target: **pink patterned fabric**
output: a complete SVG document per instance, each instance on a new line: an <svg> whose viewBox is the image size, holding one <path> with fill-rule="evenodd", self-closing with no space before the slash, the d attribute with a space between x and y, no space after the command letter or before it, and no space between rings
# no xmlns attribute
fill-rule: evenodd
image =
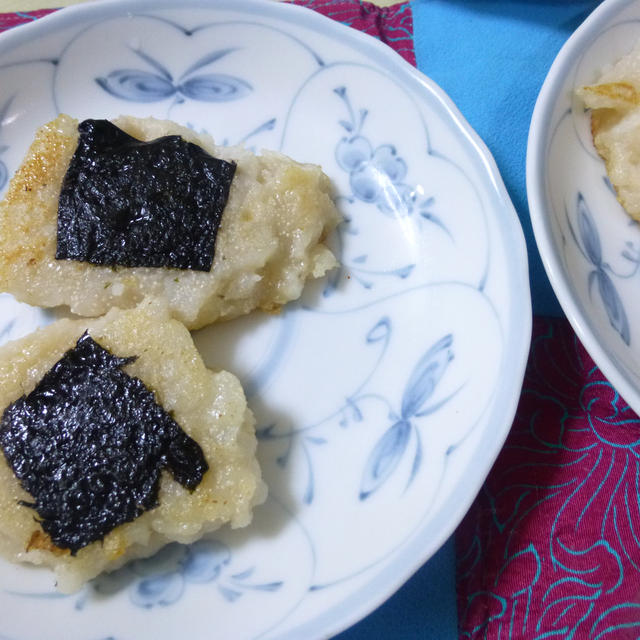
<svg viewBox="0 0 640 640"><path fill-rule="evenodd" d="M640 631L640 421L600 372L577 339L566 320L537 318L523 392L512 431L483 489L457 533L459 606L461 638L520 638L530 640L546 638L609 640L637 639Z"/></svg>
<svg viewBox="0 0 640 640"><path fill-rule="evenodd" d="M56 9L45 9L36 11L26 12L0 13L0 32L8 29L37 19L53 12Z"/></svg>
<svg viewBox="0 0 640 640"><path fill-rule="evenodd" d="M308 7L322 14L375 37L390 46L406 60L415 66L416 61L413 43L413 20L410 2L405 2L385 8L379 7L369 2L364 2L357 0L295 0L294 4Z"/></svg>

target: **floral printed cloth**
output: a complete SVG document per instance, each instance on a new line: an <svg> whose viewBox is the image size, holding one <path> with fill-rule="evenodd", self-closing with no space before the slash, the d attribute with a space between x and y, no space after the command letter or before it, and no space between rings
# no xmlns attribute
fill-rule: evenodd
<svg viewBox="0 0 640 640"><path fill-rule="evenodd" d="M356 0L293 0L294 4L305 6L333 19L373 36L395 49L404 59L415 66L416 62L413 40L413 21L410 3L406 2L384 8L379 7L370 2L360 2Z"/></svg>
<svg viewBox="0 0 640 640"><path fill-rule="evenodd" d="M6 13L0 14L0 32L8 29L37 19L53 12L55 9L43 9L38 11L24 12Z"/></svg>
<svg viewBox="0 0 640 640"><path fill-rule="evenodd" d="M623 640L640 637L640 420L603 377L564 318L535 318L531 352L521 399L512 431L481 492L457 532L458 573L457 578L460 637L496 640L555 638L565 640ZM414 65L412 6L409 2L384 9L356 0L295 0L301 4L383 40ZM0 14L0 31L44 15L48 10L26 13Z"/></svg>
<svg viewBox="0 0 640 640"><path fill-rule="evenodd" d="M598 370L564 318L535 318L530 356L516 419L503 450L476 501L457 531L459 621L462 638L487 638L628 640L640 637L640 420Z"/></svg>

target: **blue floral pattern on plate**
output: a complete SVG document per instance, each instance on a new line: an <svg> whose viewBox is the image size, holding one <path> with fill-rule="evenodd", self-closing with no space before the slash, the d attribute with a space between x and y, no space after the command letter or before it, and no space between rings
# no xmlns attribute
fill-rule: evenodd
<svg viewBox="0 0 640 640"><path fill-rule="evenodd" d="M609 265L603 261L602 249L598 230L582 194L579 192L577 200L577 211L578 231L574 230L569 219L567 221L574 241L585 258L594 268L588 275L589 288L590 292L595 283L611 325L620 335L625 344L630 345L630 326L623 304L610 275L611 269Z"/></svg>
<svg viewBox="0 0 640 640"><path fill-rule="evenodd" d="M193 544L186 546L173 543L165 547L151 558L132 562L115 573L103 575L94 581L93 588L98 594L107 595L115 593L126 587L131 602L138 607L150 609L158 606L163 607L172 605L182 597L187 586L207 584L215 585L217 591L226 601L234 602L249 590L264 592L274 592L282 587L282 581L258 582L252 581L256 568L252 566L231 573L229 569L232 563L232 552L228 545L216 539L203 539Z"/></svg>
<svg viewBox="0 0 640 640"><path fill-rule="evenodd" d="M301 301L288 307L280 317L242 319L231 325L207 328L195 336L209 365L239 372L258 422L259 459L272 496L247 530L221 531L189 546L171 544L150 559L133 561L112 574L99 577L80 596L56 597L44 573L1 565L0 601L21 613L38 601L38 628L47 634L71 613L74 617L72 640L101 636L151 638L163 633L163 611L171 611L172 620L188 619L196 635L209 637L214 617L217 637L326 637L351 617L350 601L372 603L362 588L383 594L433 553L459 515L450 506L465 503L478 488L510 424L527 353L530 314L522 233L497 173L469 140L471 134L442 93L375 41L364 40L305 9L253 0L221 0L215 6L144 1L130 5L124 1L78 8L39 23L51 32L38 55L51 61L52 86L42 86L42 100L79 118L126 114L171 118L222 141L278 149L301 161L320 163L336 187L336 200L346 219L332 241L342 264L328 279L308 286ZM26 309L0 297L0 315L8 333L25 324ZM5 120L13 135L34 129L27 112L18 118L9 102ZM23 640L24 630L5 620L2 633ZM410 551L411 561L398 564L393 559L397 551ZM2 58L9 54L0 41L0 88L3 80ZM395 118L387 116L391 97L395 105Z"/></svg>
<svg viewBox="0 0 640 640"><path fill-rule="evenodd" d="M407 165L404 159L399 156L395 147L391 144L381 144L374 149L368 138L364 136L362 130L368 113L367 109L360 108L356 113L349 99L346 86L335 88L334 92L344 103L349 117L338 122L348 135L342 137L336 147L335 153L337 161L341 168L349 173L349 180L353 196L364 202L375 204L380 211L387 215L410 215L416 211L424 218L430 220L446 229L440 220L428 211L434 201L433 197L420 196L416 189L403 182L407 174Z"/></svg>
<svg viewBox="0 0 640 640"><path fill-rule="evenodd" d="M134 102L157 102L174 96L177 102L190 99L206 102L223 102L241 99L252 90L252 86L241 78L221 73L195 73L232 53L234 49L223 49L210 52L194 62L176 80L166 67L149 55L139 49L134 49L135 54L153 70L139 69L117 69L95 79L98 85L108 93L115 97Z"/></svg>
<svg viewBox="0 0 640 640"><path fill-rule="evenodd" d="M394 471L405 452L411 434L415 434L416 446L408 485L412 482L419 470L423 457L421 440L415 419L428 416L453 397L452 395L433 405L427 407L423 406L432 395L439 381L444 374L449 363L454 357L452 348L453 338L451 334L442 338L425 353L415 367L406 386L401 405L401 410L394 423L374 445L364 471L359 496L361 500L366 499L380 487Z"/></svg>

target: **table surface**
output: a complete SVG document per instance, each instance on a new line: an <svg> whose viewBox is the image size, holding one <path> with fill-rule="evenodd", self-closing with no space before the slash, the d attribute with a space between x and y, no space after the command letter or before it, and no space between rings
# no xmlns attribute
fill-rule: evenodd
<svg viewBox="0 0 640 640"><path fill-rule="evenodd" d="M562 315L561 309L547 279L535 244L528 212L525 183L526 146L529 124L536 98L550 66L564 42L598 4L599 0L415 0L411 3L413 12L415 49L418 68L442 87L487 145L494 156L523 227L527 243L534 315ZM450 640L458 637L455 589L455 551L452 539L388 601L361 622L338 636L339 640L353 640L385 638ZM0 11L22 11L73 4L80 0L0 0ZM380 4L391 4L394 0L380 0Z"/></svg>

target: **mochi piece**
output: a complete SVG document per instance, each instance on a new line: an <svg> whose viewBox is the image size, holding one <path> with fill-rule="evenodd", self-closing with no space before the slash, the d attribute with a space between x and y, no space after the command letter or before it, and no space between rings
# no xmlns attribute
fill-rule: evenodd
<svg viewBox="0 0 640 640"><path fill-rule="evenodd" d="M3 449L0 453L0 553L14 561L48 566L55 571L60 591L71 592L102 572L118 568L131 559L149 556L169 542L189 543L229 522L232 527L245 527L251 520L253 507L265 500L266 492L255 456L256 444L253 418L238 380L231 373L211 371L205 367L186 328L170 317L165 302L146 298L138 307L127 310L113 309L101 319L61 320L0 348L0 406L3 413L21 398L29 395L63 357L85 334L120 361L119 367L130 377L139 381L153 394L155 401L203 455L207 464L201 465L190 444L185 455L178 452L169 469L162 470L157 490L149 505L131 520L118 525L96 540L74 549L53 542L33 507L34 497L26 490L8 463ZM56 394L48 390L47 411L56 411ZM68 474L61 470L57 481L64 482ZM118 447L111 439L105 436L106 446Z"/></svg>
<svg viewBox="0 0 640 640"><path fill-rule="evenodd" d="M640 42L632 51L603 72L595 84L582 87L576 92L587 108L591 109L591 130L595 148L604 161L608 177L616 192L619 201L630 216L634 219L640 221Z"/></svg>
<svg viewBox="0 0 640 640"><path fill-rule="evenodd" d="M23 163L16 173L0 206L0 291L11 293L19 300L41 307L69 306L72 312L84 316L100 316L112 307L131 308L148 295L167 300L171 315L194 330L217 320L229 319L259 309L275 313L287 302L298 298L307 279L321 276L338 263L324 241L341 219L331 198L331 182L318 166L298 163L278 153L267 151L258 156L241 147L216 146L211 138L167 121L121 117L113 123L134 138L147 141L170 135L178 135L188 142L197 144L214 157L237 165L216 238L213 263L210 272L161 267L104 266L56 258L57 216L62 183L78 144L78 122L69 116L63 115L39 129Z"/></svg>

